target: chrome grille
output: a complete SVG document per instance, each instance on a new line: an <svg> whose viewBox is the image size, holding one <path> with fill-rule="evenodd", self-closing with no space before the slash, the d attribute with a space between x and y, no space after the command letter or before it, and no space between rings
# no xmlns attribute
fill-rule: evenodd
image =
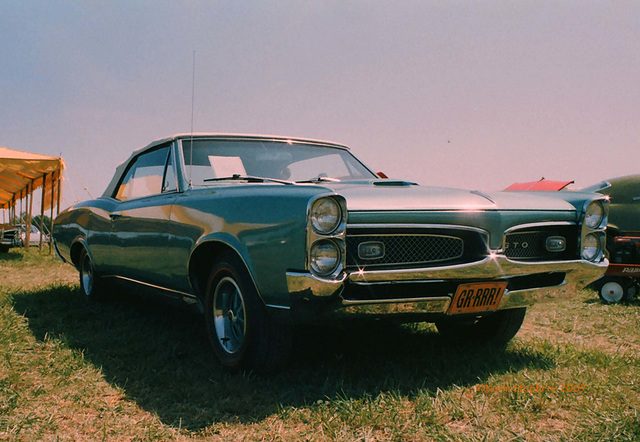
<svg viewBox="0 0 640 442"><path fill-rule="evenodd" d="M530 230L522 230L512 231L506 234L504 238L504 252L507 257L514 260L530 260L534 261L561 260L575 259L579 258L578 241L580 233L580 226L574 225L564 225L562 226L545 226ZM547 239L551 237L562 237L566 242L566 246L564 250L552 251L554 250L547 250Z"/></svg>
<svg viewBox="0 0 640 442"><path fill-rule="evenodd" d="M399 234L395 235L347 235L347 266L369 266L409 265L440 263L461 258L464 252L464 242L461 238L450 236L425 234L421 235L407 234ZM373 259L363 258L359 256L358 248L360 244L369 242L380 243L384 244L384 256Z"/></svg>
<svg viewBox="0 0 640 442"><path fill-rule="evenodd" d="M3 238L6 239L13 239L16 237L17 231L18 230L5 230L3 233Z"/></svg>
<svg viewBox="0 0 640 442"><path fill-rule="evenodd" d="M530 231L524 232L512 233L505 235L505 255L510 258L530 259L543 258L547 253L545 246L546 238L549 236L549 232L541 231Z"/></svg>

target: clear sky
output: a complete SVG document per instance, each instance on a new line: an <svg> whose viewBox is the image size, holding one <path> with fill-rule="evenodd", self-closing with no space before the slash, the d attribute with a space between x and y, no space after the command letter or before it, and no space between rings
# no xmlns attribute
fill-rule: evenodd
<svg viewBox="0 0 640 442"><path fill-rule="evenodd" d="M607 178L640 172L640 1L588 0L539 1L351 0L293 1L63 1L0 1L0 146L64 157L71 186L64 187L64 204L102 194L116 167L135 149L171 134L191 131L192 52L196 51L194 131L273 134L324 139L348 144L366 164L389 175L428 184L489 190L504 188L514 182L540 179L574 179L579 188Z"/></svg>

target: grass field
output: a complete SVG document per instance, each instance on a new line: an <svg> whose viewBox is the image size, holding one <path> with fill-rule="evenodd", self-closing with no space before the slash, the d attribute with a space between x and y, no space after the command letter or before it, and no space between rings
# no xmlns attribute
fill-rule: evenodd
<svg viewBox="0 0 640 442"><path fill-rule="evenodd" d="M191 311L121 293L110 303L89 303L79 295L75 269L37 251L0 254L0 439L28 440L472 440L640 440L640 303L637 299L626 305L602 305L591 290L582 290L571 300L558 300L530 307L523 329L506 349L450 347L430 325L388 326L367 323L350 327L298 331L290 369L267 379L250 374L228 375L218 364L208 346L200 317Z"/></svg>

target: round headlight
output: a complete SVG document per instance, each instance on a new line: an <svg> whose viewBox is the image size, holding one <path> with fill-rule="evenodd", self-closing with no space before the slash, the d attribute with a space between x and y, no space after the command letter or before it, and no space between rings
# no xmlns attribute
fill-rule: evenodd
<svg viewBox="0 0 640 442"><path fill-rule="evenodd" d="M314 202L310 210L310 216L311 224L316 232L320 234L329 234L338 228L342 220L342 211L337 201L332 198L321 198Z"/></svg>
<svg viewBox="0 0 640 442"><path fill-rule="evenodd" d="M334 272L339 266L341 257L339 248L332 240L322 240L313 244L310 251L310 267L313 272L320 275L328 275Z"/></svg>
<svg viewBox="0 0 640 442"><path fill-rule="evenodd" d="M587 260L591 261L597 258L601 251L601 243L600 239L597 235L593 233L588 233L584 238L582 244L582 257Z"/></svg>
<svg viewBox="0 0 640 442"><path fill-rule="evenodd" d="M601 203L597 201L594 201L589 204L586 209L585 216L585 222L586 226L592 229L598 228L602 223L604 219L604 209Z"/></svg>

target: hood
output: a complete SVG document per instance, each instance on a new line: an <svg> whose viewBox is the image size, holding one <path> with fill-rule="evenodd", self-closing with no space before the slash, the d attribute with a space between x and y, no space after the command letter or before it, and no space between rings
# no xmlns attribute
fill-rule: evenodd
<svg viewBox="0 0 640 442"><path fill-rule="evenodd" d="M379 180L366 183L322 183L346 198L348 211L484 211L488 210L515 211L575 211L575 206L562 199L559 194L543 195L536 193L526 193L500 192L488 193L451 188L424 186L398 181Z"/></svg>

